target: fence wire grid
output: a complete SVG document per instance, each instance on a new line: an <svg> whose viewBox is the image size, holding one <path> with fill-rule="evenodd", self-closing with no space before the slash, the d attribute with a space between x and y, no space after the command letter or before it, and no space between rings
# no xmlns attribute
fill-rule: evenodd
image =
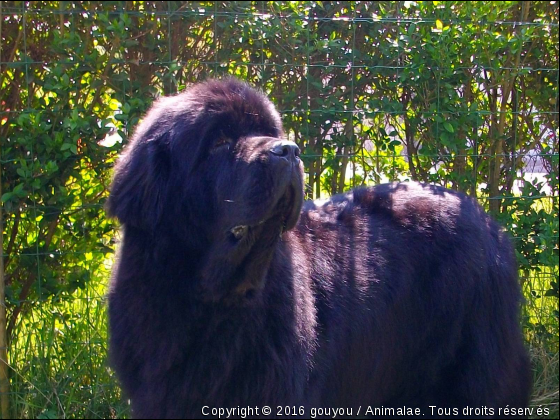
<svg viewBox="0 0 560 420"><path fill-rule="evenodd" d="M118 418L130 416L129 408L106 361L107 347L105 295L119 227L103 213L113 164L145 111L158 96L180 92L192 83L211 77L234 75L262 89L279 108L287 136L300 146L306 170L307 198L325 197L361 185L400 180L416 180L446 186L474 196L508 231L515 242L524 297L523 326L534 360L537 385L532 403L558 410L558 206L558 105L558 2L542 1L483 2L363 1L188 2L182 1L4 1L0 3L0 193L1 197L0 336L0 400L3 418Z"/></svg>

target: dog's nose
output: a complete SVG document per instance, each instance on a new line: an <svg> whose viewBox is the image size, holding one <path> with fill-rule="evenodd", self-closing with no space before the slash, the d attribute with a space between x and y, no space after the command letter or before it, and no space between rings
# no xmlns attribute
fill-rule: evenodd
<svg viewBox="0 0 560 420"><path fill-rule="evenodd" d="M294 142L286 140L280 140L282 141L275 142L272 146L270 151L273 155L286 158L288 160L295 160L299 158L300 154L300 150L298 146Z"/></svg>

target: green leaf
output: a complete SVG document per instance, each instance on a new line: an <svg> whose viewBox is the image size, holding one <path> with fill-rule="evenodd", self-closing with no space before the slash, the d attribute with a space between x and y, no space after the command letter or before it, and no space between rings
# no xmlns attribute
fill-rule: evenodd
<svg viewBox="0 0 560 420"><path fill-rule="evenodd" d="M19 183L13 190L13 194L21 198L22 198L26 196L26 192L24 190L24 184Z"/></svg>
<svg viewBox="0 0 560 420"><path fill-rule="evenodd" d="M559 297L559 295L558 290L552 289L550 289L546 291L545 296Z"/></svg>
<svg viewBox="0 0 560 420"><path fill-rule="evenodd" d="M451 133L455 133L453 132L455 131L452 125L448 122L444 122L443 125L446 130Z"/></svg>
<svg viewBox="0 0 560 420"><path fill-rule="evenodd" d="M8 193L4 193L1 198L1 201L5 203L11 200L14 194L11 192L6 192Z"/></svg>
<svg viewBox="0 0 560 420"><path fill-rule="evenodd" d="M56 412L50 409L46 409L48 410L44 410L37 418L41 420L45 420L56 419L58 418L58 416Z"/></svg>

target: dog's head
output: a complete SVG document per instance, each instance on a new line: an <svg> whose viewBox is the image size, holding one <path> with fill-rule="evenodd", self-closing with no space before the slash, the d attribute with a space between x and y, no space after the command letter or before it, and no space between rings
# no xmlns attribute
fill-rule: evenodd
<svg viewBox="0 0 560 420"><path fill-rule="evenodd" d="M216 268L208 267L206 271L224 270L223 264L216 264L217 259L224 260L231 267L240 267L250 254L253 261L258 247L271 246L283 231L293 228L297 222L303 201L303 170L297 145L285 139L278 113L273 105L262 93L235 79L222 80L213 80L198 84L180 94L157 101L140 124L132 140L117 163L108 204L109 214L117 217L124 226L144 230L148 234L172 229L182 236L186 246L203 247ZM218 275L207 272L209 278Z"/></svg>

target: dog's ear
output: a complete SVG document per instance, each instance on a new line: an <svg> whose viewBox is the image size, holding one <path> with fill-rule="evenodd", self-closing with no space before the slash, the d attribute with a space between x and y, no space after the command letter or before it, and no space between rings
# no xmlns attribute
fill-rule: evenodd
<svg viewBox="0 0 560 420"><path fill-rule="evenodd" d="M161 219L164 208L165 195L167 191L170 168L170 157L168 139L169 134L166 133L154 139L146 140L141 140L134 142L116 164L113 180L107 204L107 209L109 216L115 217L123 224L137 227L149 230L156 226Z"/></svg>

